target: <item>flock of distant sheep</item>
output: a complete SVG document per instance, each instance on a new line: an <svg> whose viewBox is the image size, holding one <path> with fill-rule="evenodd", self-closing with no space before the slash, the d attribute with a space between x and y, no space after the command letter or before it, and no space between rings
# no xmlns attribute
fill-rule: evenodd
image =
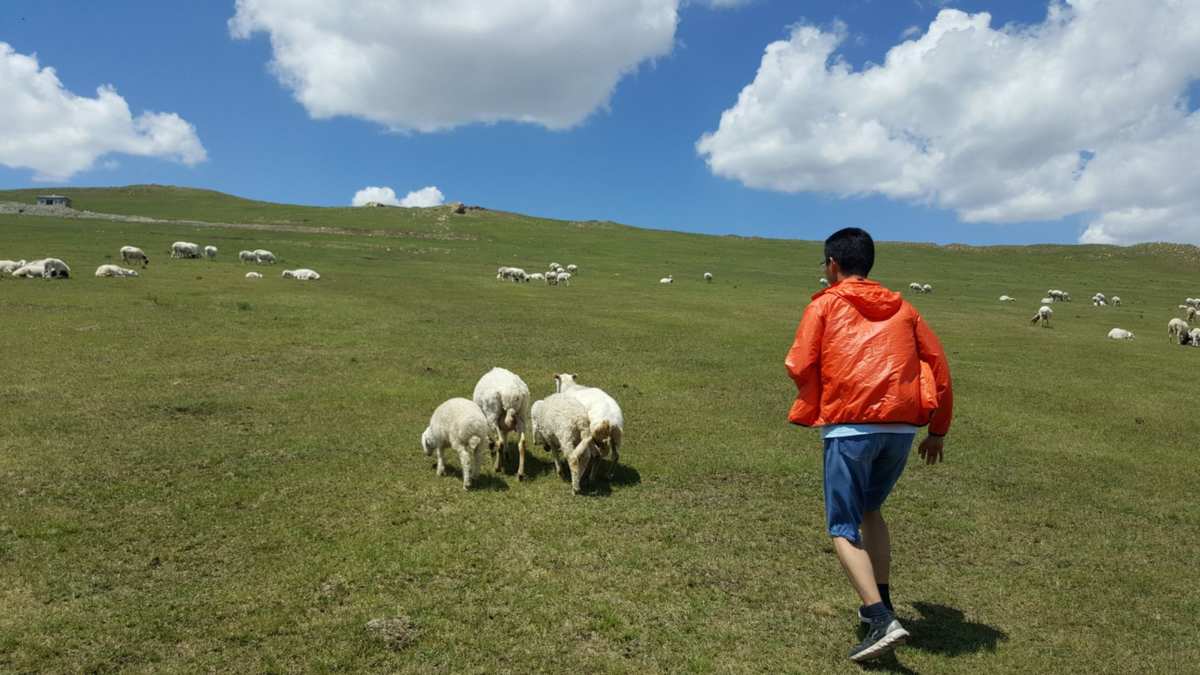
<svg viewBox="0 0 1200 675"><path fill-rule="evenodd" d="M528 428L535 443L546 449L554 460L558 476L571 481L573 494L579 494L594 477L604 458L610 458L607 477L611 479L618 464L624 429L623 413L616 400L601 389L577 384L575 374L555 374L555 393L533 403L529 387L517 374L497 366L482 376L475 386L472 399L452 398L437 406L420 438L425 455L437 457L436 472L440 477L447 474L444 451L451 450L458 454L461 465L464 489L470 489L478 478L485 447L495 456L494 472L500 473L503 468L510 434L517 434L518 480L524 480Z"/></svg>
<svg viewBox="0 0 1200 675"><path fill-rule="evenodd" d="M496 280L507 280L517 283L542 282L550 286L569 286L572 278L578 274L578 266L574 264L568 264L565 268L557 262L550 262L547 272L528 273L523 268L507 266L498 267L496 275ZM660 284L673 284L674 280L671 274L658 280ZM712 273L705 271L702 276L704 281L712 283L714 277Z"/></svg>
<svg viewBox="0 0 1200 675"><path fill-rule="evenodd" d="M36 260L0 260L0 278L7 276L18 278L63 279L71 278L70 267L62 260L54 257ZM215 259L219 251L215 245L201 246L192 242L176 241L171 246L169 252L171 259ZM143 270L149 265L150 259L142 248L127 245L121 247L119 252L122 262L127 265L139 264ZM94 277L129 278L140 276L137 270L113 264L102 264L96 269ZM264 249L239 251L239 260L244 263L249 262L257 264L276 264L276 257L271 251ZM281 277L305 281L320 280L320 275L312 269L302 268L282 271ZM250 272L244 276L248 279L262 279L262 273Z"/></svg>

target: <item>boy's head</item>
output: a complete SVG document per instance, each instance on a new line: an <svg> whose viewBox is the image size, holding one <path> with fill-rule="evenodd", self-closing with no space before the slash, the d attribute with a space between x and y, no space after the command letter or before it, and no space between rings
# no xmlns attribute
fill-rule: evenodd
<svg viewBox="0 0 1200 675"><path fill-rule="evenodd" d="M867 277L874 264L874 243L869 233L859 228L844 228L829 236L824 242L824 264L831 282L854 276Z"/></svg>

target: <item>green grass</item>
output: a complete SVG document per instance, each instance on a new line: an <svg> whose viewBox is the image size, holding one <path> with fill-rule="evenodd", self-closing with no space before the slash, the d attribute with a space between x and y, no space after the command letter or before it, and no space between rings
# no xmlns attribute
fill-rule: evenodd
<svg viewBox="0 0 1200 675"><path fill-rule="evenodd" d="M66 191L82 209L218 222L346 228L346 234L0 216L0 258L63 257L77 276L65 282L0 280L4 336L0 391L0 671L757 672L856 672L843 655L855 639L854 601L823 531L819 438L784 421L794 391L781 362L818 275L819 244L643 231L608 223L568 223L486 211L446 217L446 210L326 209L264 204L201 191L138 187ZM928 280L936 292L913 299L950 351L958 408L944 466L910 465L886 510L895 540L894 598L915 639L883 668L927 672L1170 672L1200 660L1194 568L1200 553L1195 377L1200 351L1168 345L1164 326L1183 297L1198 295L1196 249L1176 246L973 248L883 243L874 276L893 288ZM538 398L552 392L552 373L571 370L621 401L629 423L618 481L574 498L541 449L531 452L532 481L504 475L467 494L456 477L437 478L418 438L438 402L469 395L478 376L498 364L522 374ZM539 269L552 260L582 267L570 289L499 283L493 273L503 263ZM125 244L141 245L154 261L139 279L94 279L89 274ZM262 246L282 257L261 281L246 281L235 251ZM1051 287L1071 290L1076 302L1057 306L1051 330L1028 325L1039 298ZM169 261L164 251L177 238L221 247L218 261ZM369 619L407 620L404 639L385 644L366 629ZM1125 307L1096 310L1082 300L1097 290L1122 296ZM319 283L285 282L278 271L302 265L319 270ZM1125 345L1103 339L1114 325L1133 330L1139 338ZM1020 299L1011 307L995 302L1002 292Z"/></svg>

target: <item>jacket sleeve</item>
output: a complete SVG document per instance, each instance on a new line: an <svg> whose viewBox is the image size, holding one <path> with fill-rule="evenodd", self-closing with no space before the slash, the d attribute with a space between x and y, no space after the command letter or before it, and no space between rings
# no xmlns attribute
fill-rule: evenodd
<svg viewBox="0 0 1200 675"><path fill-rule="evenodd" d="M821 389L820 361L822 336L824 331L825 321L820 305L814 301L804 310L794 341L786 357L785 364L789 375L798 389L798 396L789 413L789 422L810 427L818 419L820 411Z"/></svg>
<svg viewBox="0 0 1200 675"><path fill-rule="evenodd" d="M938 338L918 314L916 321L916 335L919 358L930 366L934 376L937 395L937 407L930 422L929 431L932 435L943 436L949 431L953 414L953 395L951 378L948 361L943 348Z"/></svg>

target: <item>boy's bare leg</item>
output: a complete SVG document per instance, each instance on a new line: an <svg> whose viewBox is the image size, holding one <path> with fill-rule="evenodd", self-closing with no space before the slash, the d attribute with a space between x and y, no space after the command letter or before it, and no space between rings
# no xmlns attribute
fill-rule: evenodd
<svg viewBox="0 0 1200 675"><path fill-rule="evenodd" d="M869 555L875 578L876 584L888 584L890 576L890 562L891 558L890 535L887 525L880 511L871 511L864 514L861 528L863 547Z"/></svg>
<svg viewBox="0 0 1200 675"><path fill-rule="evenodd" d="M842 566L865 607L881 602L881 597L878 589L870 555L864 549L859 547L842 537L834 537L833 541L835 550Z"/></svg>

